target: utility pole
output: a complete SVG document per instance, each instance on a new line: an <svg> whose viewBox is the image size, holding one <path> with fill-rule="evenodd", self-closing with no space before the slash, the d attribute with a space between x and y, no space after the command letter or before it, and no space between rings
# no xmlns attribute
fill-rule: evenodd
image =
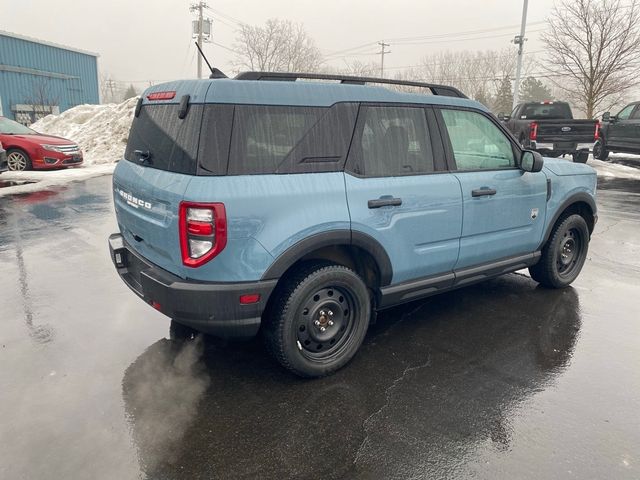
<svg viewBox="0 0 640 480"><path fill-rule="evenodd" d="M387 54L391 53L390 51L386 51L385 48L391 45L389 44L388 44L383 41L377 43L381 46L381 50L380 54L381 56L381 60L380 77L384 79L384 58L385 54Z"/></svg>
<svg viewBox="0 0 640 480"><path fill-rule="evenodd" d="M513 43L519 46L518 53L516 75L514 83L513 104L512 108L515 108L519 100L519 92L522 64L524 43L526 40L525 35L527 12L528 4L528 0L524 0L522 17L520 34L514 38Z"/></svg>
<svg viewBox="0 0 640 480"><path fill-rule="evenodd" d="M203 9L209 7L205 2L200 0L197 4L192 4L189 11L197 12L198 19L194 22L193 34L197 39L198 45L202 50L204 38L204 28L205 24L208 24L209 30L209 37L210 35L211 27L210 20L204 18L203 13ZM197 55L197 77L202 79L202 55Z"/></svg>

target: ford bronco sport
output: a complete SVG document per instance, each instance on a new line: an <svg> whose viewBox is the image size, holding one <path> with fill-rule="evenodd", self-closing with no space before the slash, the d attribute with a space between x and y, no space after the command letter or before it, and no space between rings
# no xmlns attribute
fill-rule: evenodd
<svg viewBox="0 0 640 480"><path fill-rule="evenodd" d="M356 354L376 311L528 267L532 278L548 288L569 286L582 268L596 220L596 174L590 166L543 158L537 153L523 149L487 109L450 86L342 76L248 72L236 77L178 81L150 87L138 101L123 162L119 161L113 177L115 209L120 232L109 238L112 259L121 278L143 300L178 323L218 336L254 336L260 331L276 360L298 375L312 377L329 374L346 364ZM422 89L424 93L404 93L370 83L393 83Z"/></svg>

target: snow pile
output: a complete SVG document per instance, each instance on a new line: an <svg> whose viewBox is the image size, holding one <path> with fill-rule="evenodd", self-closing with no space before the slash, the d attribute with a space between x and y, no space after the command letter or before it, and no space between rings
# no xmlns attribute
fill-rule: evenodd
<svg viewBox="0 0 640 480"><path fill-rule="evenodd" d="M57 115L49 115L30 126L40 133L63 137L75 142L79 145L84 154L84 165L113 163L122 158L124 153L131 123L138 97L134 97L119 104L91 105L80 105Z"/></svg>

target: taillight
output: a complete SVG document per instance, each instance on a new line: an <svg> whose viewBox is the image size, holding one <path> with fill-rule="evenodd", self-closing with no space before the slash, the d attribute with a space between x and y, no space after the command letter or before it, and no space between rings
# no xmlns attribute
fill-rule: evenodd
<svg viewBox="0 0 640 480"><path fill-rule="evenodd" d="M594 137L594 140L598 140L600 137L600 130L601 126L599 121L596 121Z"/></svg>
<svg viewBox="0 0 640 480"><path fill-rule="evenodd" d="M227 224L225 207L223 203L209 203L181 202L179 209L179 224L180 242L183 264L190 267L199 267L212 259L225 248L227 241Z"/></svg>
<svg viewBox="0 0 640 480"><path fill-rule="evenodd" d="M538 126L537 122L531 122L530 127L529 138L532 142L533 141L537 140L537 132Z"/></svg>

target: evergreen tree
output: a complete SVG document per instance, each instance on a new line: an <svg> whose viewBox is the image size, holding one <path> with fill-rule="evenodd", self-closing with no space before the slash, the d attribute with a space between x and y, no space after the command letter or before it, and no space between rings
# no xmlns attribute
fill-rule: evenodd
<svg viewBox="0 0 640 480"><path fill-rule="evenodd" d="M551 90L540 81L529 75L522 83L520 89L520 94L519 96L522 102L538 102L548 100L553 100Z"/></svg>
<svg viewBox="0 0 640 480"><path fill-rule="evenodd" d="M130 85L125 92L123 97L123 101L125 101L138 95L138 94L135 88L131 83Z"/></svg>
<svg viewBox="0 0 640 480"><path fill-rule="evenodd" d="M505 76L500 82L493 104L493 111L498 114L501 113L508 115L512 111L513 95L512 87L512 83L509 77Z"/></svg>

